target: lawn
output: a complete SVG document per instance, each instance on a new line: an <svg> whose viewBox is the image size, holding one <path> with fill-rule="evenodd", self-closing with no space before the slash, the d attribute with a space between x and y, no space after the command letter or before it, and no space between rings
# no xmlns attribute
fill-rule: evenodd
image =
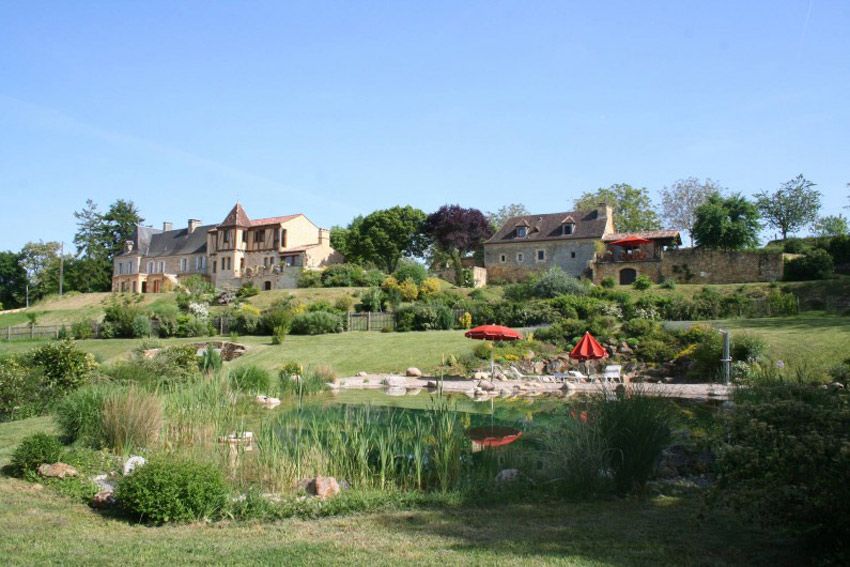
<svg viewBox="0 0 850 567"><path fill-rule="evenodd" d="M361 514L316 520L289 520L271 523L246 522L149 527L107 517L55 493L48 488L0 476L0 554L5 565L62 563L72 565L128 565L177 563L220 564L357 564L392 565L402 563L495 565L746 565L787 560L791 548L766 534L710 512L704 516L698 496L617 499L582 503L519 504L482 506L460 503L433 508ZM25 434L51 429L50 418L38 418L0 425L0 464Z"/></svg>

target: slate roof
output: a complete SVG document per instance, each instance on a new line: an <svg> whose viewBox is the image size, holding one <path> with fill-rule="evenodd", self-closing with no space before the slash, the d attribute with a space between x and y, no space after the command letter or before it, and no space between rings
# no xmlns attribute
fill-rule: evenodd
<svg viewBox="0 0 850 567"><path fill-rule="evenodd" d="M682 244L680 233L678 230L666 229L665 230L643 231L624 233L614 233L606 235L601 239L606 242L611 242L632 236L636 236L652 240L661 240L672 239L678 244Z"/></svg>
<svg viewBox="0 0 850 567"><path fill-rule="evenodd" d="M156 228L137 225L130 239L134 244L133 251L120 253L119 256L130 256L139 254L143 255L147 255L152 236L162 232L161 230Z"/></svg>
<svg viewBox="0 0 850 567"><path fill-rule="evenodd" d="M197 226L190 235L187 228L176 229L164 232L150 227L137 227L137 232L143 242L136 245L137 249L143 256L154 257L194 254L201 254L206 252L206 242L207 232L217 225ZM122 255L132 255L135 251L131 253Z"/></svg>
<svg viewBox="0 0 850 567"><path fill-rule="evenodd" d="M492 244L516 242L530 242L548 240L599 239L603 237L607 222L607 218L596 210L588 212L582 212L576 211L527 215L509 218L505 223L485 244ZM565 235L561 234L561 225L568 219L575 219L575 226L572 234ZM517 237L516 226L528 226L527 237Z"/></svg>

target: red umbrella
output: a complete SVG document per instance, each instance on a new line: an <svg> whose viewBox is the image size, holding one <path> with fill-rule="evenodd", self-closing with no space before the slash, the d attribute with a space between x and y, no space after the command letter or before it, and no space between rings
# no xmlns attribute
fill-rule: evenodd
<svg viewBox="0 0 850 567"><path fill-rule="evenodd" d="M634 247L642 245L651 243L653 241L636 235L632 235L609 243L611 245L623 247Z"/></svg>
<svg viewBox="0 0 850 567"><path fill-rule="evenodd" d="M609 355L607 351L588 331L580 340L572 351L570 352L569 357L580 361L595 360L605 358Z"/></svg>
<svg viewBox="0 0 850 567"><path fill-rule="evenodd" d="M519 332L504 326L498 325L481 325L466 331L465 336L469 338L481 340L510 341L522 339L522 336Z"/></svg>

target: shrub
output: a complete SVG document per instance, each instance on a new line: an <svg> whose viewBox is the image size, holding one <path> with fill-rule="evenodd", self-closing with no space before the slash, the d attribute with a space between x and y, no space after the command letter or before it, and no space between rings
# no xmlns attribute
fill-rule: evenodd
<svg viewBox="0 0 850 567"><path fill-rule="evenodd" d="M259 325L260 329L266 334L273 334L275 329L279 327L285 327L287 330L291 325L294 314L294 300L290 296L276 301L268 308L262 312Z"/></svg>
<svg viewBox="0 0 850 567"><path fill-rule="evenodd" d="M102 416L103 440L105 445L120 453L127 452L135 449L150 448L158 438L162 424L162 410L159 398L155 395L144 391L132 385L129 389L115 392L106 397L103 403Z"/></svg>
<svg viewBox="0 0 850 567"><path fill-rule="evenodd" d="M47 343L37 348L29 354L30 364L43 370L44 380L41 387L45 390L42 395L59 397L87 382L98 365L92 354L83 352L71 340L63 340Z"/></svg>
<svg viewBox="0 0 850 567"><path fill-rule="evenodd" d="M424 298L432 297L440 292L441 287L440 280L434 277L429 277L422 281L419 287L419 295Z"/></svg>
<svg viewBox="0 0 850 567"><path fill-rule="evenodd" d="M396 326L396 330L400 332L413 331L420 331L441 329L445 330L450 329L454 326L454 318L451 309L443 305L418 303L416 304L402 307L395 311Z"/></svg>
<svg viewBox="0 0 850 567"><path fill-rule="evenodd" d="M715 499L731 505L748 519L771 526L784 527L792 534L819 551L847 550L850 545L850 525L846 520L850 512L850 415L847 393L835 393L806 385L771 381L755 384L736 395L736 410L727 414L717 462L718 481L713 493Z"/></svg>
<svg viewBox="0 0 850 567"><path fill-rule="evenodd" d="M280 389L282 395L290 394L299 395L308 395L317 393L327 388L327 383L332 382L336 379L336 375L330 367L322 365L309 368L305 370L299 365L290 363L280 369L279 373Z"/></svg>
<svg viewBox="0 0 850 567"><path fill-rule="evenodd" d="M322 276L321 272L310 270L302 270L298 277L297 286L300 288L314 288L322 286Z"/></svg>
<svg viewBox="0 0 850 567"><path fill-rule="evenodd" d="M542 437L544 470L547 477L557 479L556 485L560 492L568 496L577 497L585 497L608 492L610 488L610 480L600 472L609 469L611 452L607 446L606 440L597 425L587 420L588 412L574 412L572 416L563 421L558 429Z"/></svg>
<svg viewBox="0 0 850 567"><path fill-rule="evenodd" d="M36 433L23 439L11 456L10 467L12 474L19 476L26 476L34 473L41 464L51 464L59 461L63 448L57 437L42 433Z"/></svg>
<svg viewBox="0 0 850 567"><path fill-rule="evenodd" d="M323 287L347 287L362 286L366 284L366 272L362 267L354 264L347 264L333 264L324 269L321 273L321 282Z"/></svg>
<svg viewBox="0 0 850 567"><path fill-rule="evenodd" d="M43 373L38 369L31 369L23 356L9 355L0 357L0 421L7 421L21 419L41 413L49 402L42 389Z"/></svg>
<svg viewBox="0 0 850 567"><path fill-rule="evenodd" d="M558 267L552 267L533 281L531 285L531 292L534 297L543 298L553 298L564 294L579 295L586 295L587 289L579 280L568 274Z"/></svg>
<svg viewBox="0 0 850 567"><path fill-rule="evenodd" d="M645 290L649 289L652 285L652 280L648 277L644 275L639 275L636 279L632 284L634 289L639 290Z"/></svg>
<svg viewBox="0 0 850 567"><path fill-rule="evenodd" d="M259 293L259 289L255 286L253 282L244 282L241 286L237 292L237 297L241 299L249 298L255 296Z"/></svg>
<svg viewBox="0 0 850 567"><path fill-rule="evenodd" d="M598 399L594 405L592 412L598 415L598 423L602 434L610 451L610 461L615 487L618 493L623 494L642 489L652 474L664 448L669 444L671 437L672 409L669 400L642 395L638 392L634 392L629 396L619 396L616 400Z"/></svg>
<svg viewBox="0 0 850 567"><path fill-rule="evenodd" d="M366 312L379 312L383 310L384 294L379 287L371 287L362 293L360 300L359 309Z"/></svg>
<svg viewBox="0 0 850 567"><path fill-rule="evenodd" d="M834 262L832 256L825 250L817 248L812 250L803 256L789 261L785 264L784 279L793 281L826 279L831 277L834 273Z"/></svg>
<svg viewBox="0 0 850 567"><path fill-rule="evenodd" d="M676 344L663 338L658 339L653 338L640 341L637 350L637 355L640 360L647 362L663 363L673 360L677 353L677 348Z"/></svg>
<svg viewBox="0 0 850 567"><path fill-rule="evenodd" d="M623 324L622 329L628 336L637 337L642 337L659 333L661 328L659 324L652 320L637 318L629 320Z"/></svg>
<svg viewBox="0 0 850 567"><path fill-rule="evenodd" d="M151 322L148 316L140 314L135 316L132 322L132 337L139 338L149 337L152 331Z"/></svg>
<svg viewBox="0 0 850 567"><path fill-rule="evenodd" d="M272 337L272 341L271 341L273 345L279 345L284 342L285 338L289 331L288 327L282 325L277 327L273 330Z"/></svg>
<svg viewBox="0 0 850 567"><path fill-rule="evenodd" d="M411 280L405 280L398 285L398 290L402 301L415 301L419 294L419 289L415 282Z"/></svg>
<svg viewBox="0 0 850 567"><path fill-rule="evenodd" d="M177 324L175 336L182 337L195 337L206 336L212 334L211 326L207 320L191 315L182 315L177 318Z"/></svg>
<svg viewBox="0 0 850 567"><path fill-rule="evenodd" d="M670 278L664 278L662 282L659 285L661 288L669 290L674 290L676 287L676 283L674 279Z"/></svg>
<svg viewBox="0 0 850 567"><path fill-rule="evenodd" d="M750 334L743 333L741 334L733 334L731 341L731 353L732 359L736 361L753 362L758 360L764 353L767 349L767 344L761 337Z"/></svg>
<svg viewBox="0 0 850 567"><path fill-rule="evenodd" d="M609 276L603 278L600 283L603 288L610 289L614 288L616 285L616 281L613 277Z"/></svg>
<svg viewBox="0 0 850 567"><path fill-rule="evenodd" d="M398 268L392 274L398 282L411 281L418 286L427 278L427 271L424 266L416 262L407 260L408 261L403 260L399 264Z"/></svg>
<svg viewBox="0 0 850 567"><path fill-rule="evenodd" d="M138 302L141 301L141 296L134 298L126 296L120 299L113 297L109 303L104 307L104 323L109 323L114 331L114 336L128 338L134 337L133 322L137 316L144 315L143 311Z"/></svg>
<svg viewBox="0 0 850 567"><path fill-rule="evenodd" d="M212 344L208 344L206 348L201 355L198 364L199 369L205 374L211 374L221 369L223 362L220 351L214 348Z"/></svg>
<svg viewBox="0 0 850 567"><path fill-rule="evenodd" d="M326 311L314 311L297 315L292 321L291 330L291 334L302 335L314 335L332 333L338 333L344 331L342 320L339 314Z"/></svg>
<svg viewBox="0 0 850 567"><path fill-rule="evenodd" d="M336 299L334 303L333 309L345 313L351 311L354 304L354 299L349 295L344 295Z"/></svg>
<svg viewBox="0 0 850 567"><path fill-rule="evenodd" d="M73 338L79 340L90 339L94 337L94 333L96 326L96 322L92 319L85 318L74 322L71 327L71 334Z"/></svg>
<svg viewBox="0 0 850 567"><path fill-rule="evenodd" d="M116 490L116 498L128 513L142 520L157 524L213 519L223 511L227 503L229 492L221 471L213 465L181 460L153 460L132 474L121 479Z"/></svg>
<svg viewBox="0 0 850 567"><path fill-rule="evenodd" d="M235 390L260 393L266 393L270 392L272 381L271 375L264 369L252 365L234 368L229 371L229 380L231 388Z"/></svg>

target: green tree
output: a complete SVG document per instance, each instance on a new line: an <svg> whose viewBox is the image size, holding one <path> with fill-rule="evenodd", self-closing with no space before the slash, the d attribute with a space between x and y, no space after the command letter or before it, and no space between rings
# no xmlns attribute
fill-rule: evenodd
<svg viewBox="0 0 850 567"><path fill-rule="evenodd" d="M782 236L782 240L786 240L789 233L794 233L817 220L820 207L821 192L813 189L815 185L801 174L796 177L782 184L778 190L771 194L763 191L755 195L757 206L767 225L779 230Z"/></svg>
<svg viewBox="0 0 850 567"><path fill-rule="evenodd" d="M116 200L104 214L99 213L97 204L90 198L83 209L74 213L78 227L74 239L78 260L74 267L81 287L77 288L81 291L108 291L111 287L111 281L114 257L121 252L125 241L131 238L137 226L144 221L134 203L123 199Z"/></svg>
<svg viewBox="0 0 850 567"><path fill-rule="evenodd" d="M25 273L25 303L28 308L31 301L44 296L53 290L51 274L51 268L55 267L55 271L58 275L58 261L61 244L57 242L39 242L27 242L20 252L19 264ZM54 288L58 291L58 280Z"/></svg>
<svg viewBox="0 0 850 567"><path fill-rule="evenodd" d="M521 216L525 216L530 214L524 204L520 203L513 203L500 207L496 212L487 212L486 217L490 224L492 231L495 232L499 230L510 218Z"/></svg>
<svg viewBox="0 0 850 567"><path fill-rule="evenodd" d="M831 215L819 218L814 224L814 231L817 236L826 237L830 237L846 235L850 230L847 218L840 214L836 215Z"/></svg>
<svg viewBox="0 0 850 567"><path fill-rule="evenodd" d="M695 210L711 195L715 193L722 193L723 189L718 183L709 178L702 181L695 177L689 177L675 182L661 191L662 213L668 227L688 232L692 245L694 241L693 228L695 220Z"/></svg>
<svg viewBox="0 0 850 567"><path fill-rule="evenodd" d="M594 209L602 202L613 208L615 228L620 232L632 232L646 230L655 230L660 228L660 222L646 188L636 188L624 183L619 183L606 188L600 188L593 192L587 192L581 195L574 203L574 208L579 211L586 211Z"/></svg>
<svg viewBox="0 0 850 567"><path fill-rule="evenodd" d="M349 262L377 265L389 273L394 272L401 257L413 257L421 255L427 247L427 239L424 234L423 227L426 216L424 212L410 206L397 206L388 209L376 211L364 217L360 216L356 217L347 228L334 227L331 232L331 245L344 255Z"/></svg>
<svg viewBox="0 0 850 567"><path fill-rule="evenodd" d="M696 245L700 247L715 248L726 250L737 250L758 246L759 216L757 207L738 193L725 197L717 193L709 196L704 203L696 208L693 232Z"/></svg>
<svg viewBox="0 0 850 567"><path fill-rule="evenodd" d="M8 251L4 251L0 253L0 302L4 309L14 308L24 304L26 291L26 272L20 262L21 258L19 253Z"/></svg>

